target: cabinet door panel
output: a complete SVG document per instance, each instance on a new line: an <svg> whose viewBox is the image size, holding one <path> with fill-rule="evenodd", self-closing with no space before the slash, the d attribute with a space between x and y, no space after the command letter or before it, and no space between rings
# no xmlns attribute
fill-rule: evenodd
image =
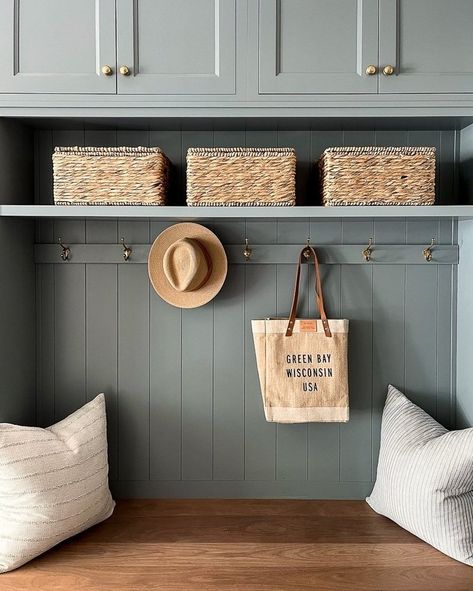
<svg viewBox="0 0 473 591"><path fill-rule="evenodd" d="M235 90L235 49L236 35L235 0L122 0L118 0L118 65L127 65L131 72L129 76L118 76L118 91L122 94L233 94Z"/></svg>
<svg viewBox="0 0 473 591"><path fill-rule="evenodd" d="M0 7L0 92L31 93L116 93L116 76L105 76L100 72L103 64L115 68L115 9L114 0L48 0L44 3L37 0L2 0Z"/></svg>
<svg viewBox="0 0 473 591"><path fill-rule="evenodd" d="M317 93L377 93L377 76L368 76L365 72L367 65L378 65L378 0L259 0L259 90L261 94L270 93L304 94Z"/></svg>
<svg viewBox="0 0 473 591"><path fill-rule="evenodd" d="M380 0L380 67L390 64L394 66L396 72L391 76L380 76L380 91L384 93L452 93L473 92L473 0L384 0Z"/></svg>

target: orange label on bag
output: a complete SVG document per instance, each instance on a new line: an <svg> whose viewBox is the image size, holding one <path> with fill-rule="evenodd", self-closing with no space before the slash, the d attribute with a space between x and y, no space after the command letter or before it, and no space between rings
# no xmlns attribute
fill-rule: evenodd
<svg viewBox="0 0 473 591"><path fill-rule="evenodd" d="M300 331L303 332L315 332L317 329L317 321L315 320L300 320Z"/></svg>

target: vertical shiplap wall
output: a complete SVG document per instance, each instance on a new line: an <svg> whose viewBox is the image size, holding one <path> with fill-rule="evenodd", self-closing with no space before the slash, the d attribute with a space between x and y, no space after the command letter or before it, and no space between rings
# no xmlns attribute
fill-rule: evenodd
<svg viewBox="0 0 473 591"><path fill-rule="evenodd" d="M452 425L453 363L452 291L456 273L452 266L402 265L326 265L323 269L325 293L330 316L350 318L350 421L346 424L274 425L264 421L250 328L250 319L288 313L294 270L292 265L248 264L232 264L223 290L213 302L197 310L178 310L161 301L149 286L146 265L37 265L38 354L37 419L43 425L60 419L102 390L106 393L108 405L111 477L116 494L124 496L250 496L363 497L370 489L376 468L381 414L387 383L394 383L446 425ZM414 132L308 132L202 131L192 132L60 131L37 131L37 201L48 202L51 195L50 151L53 145L160 145L177 164L174 177L174 199L182 198L185 180L180 162L188 146L217 145L296 145L300 162L300 195L307 195L311 177L309 162L327 145L366 143L404 144ZM221 221L208 224L226 244L242 244L246 235L252 245L274 243L304 243L309 235L313 244L365 244L370 236L378 243L419 243L419 253L434 235L441 244L456 243L456 230L451 221L370 220L280 221ZM59 221L38 225L37 241L50 242L61 236L66 242L117 243L122 235L132 244L150 242L167 224L155 221ZM415 143L443 145L445 132L418 132ZM301 303L301 316L315 313L308 280ZM439 185L454 183L454 173L440 161Z"/></svg>

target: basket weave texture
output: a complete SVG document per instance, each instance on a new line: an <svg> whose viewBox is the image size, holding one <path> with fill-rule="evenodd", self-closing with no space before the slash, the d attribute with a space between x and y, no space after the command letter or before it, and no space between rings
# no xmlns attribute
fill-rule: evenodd
<svg viewBox="0 0 473 591"><path fill-rule="evenodd" d="M190 148L187 153L187 205L192 206L295 206L295 189L296 157L294 148Z"/></svg>
<svg viewBox="0 0 473 591"><path fill-rule="evenodd" d="M344 147L342 148L330 148L324 151L318 163L320 171L322 201L323 205L432 205L435 201L435 147Z"/></svg>
<svg viewBox="0 0 473 591"><path fill-rule="evenodd" d="M54 202L59 205L165 205L169 174L169 161L160 148L136 147L56 147L53 156L54 184Z"/></svg>

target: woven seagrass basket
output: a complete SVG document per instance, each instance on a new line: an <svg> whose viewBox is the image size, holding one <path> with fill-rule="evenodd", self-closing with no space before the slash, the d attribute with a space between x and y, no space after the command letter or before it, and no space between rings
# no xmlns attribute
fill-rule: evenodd
<svg viewBox="0 0 473 591"><path fill-rule="evenodd" d="M54 184L54 202L59 205L164 205L168 183L169 171L169 161L161 149L142 147L56 147L53 156Z"/></svg>
<svg viewBox="0 0 473 591"><path fill-rule="evenodd" d="M435 200L435 147L338 147L325 150L318 163L320 171L322 203L326 205L433 205Z"/></svg>
<svg viewBox="0 0 473 591"><path fill-rule="evenodd" d="M295 149L290 148L190 148L187 153L187 205L192 206L290 206L295 205L295 183L296 161Z"/></svg>

